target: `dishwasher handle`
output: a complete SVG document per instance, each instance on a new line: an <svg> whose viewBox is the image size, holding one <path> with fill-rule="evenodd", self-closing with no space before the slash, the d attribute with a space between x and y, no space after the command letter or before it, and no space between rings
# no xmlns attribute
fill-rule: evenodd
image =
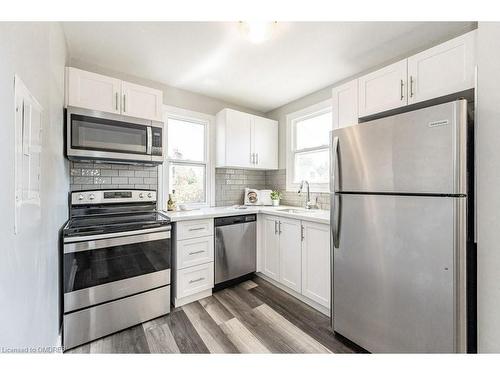
<svg viewBox="0 0 500 375"><path fill-rule="evenodd" d="M255 214L252 214L248 215L230 216L226 217L216 218L214 223L216 227L217 227L236 224L242 224L256 221L256 216Z"/></svg>

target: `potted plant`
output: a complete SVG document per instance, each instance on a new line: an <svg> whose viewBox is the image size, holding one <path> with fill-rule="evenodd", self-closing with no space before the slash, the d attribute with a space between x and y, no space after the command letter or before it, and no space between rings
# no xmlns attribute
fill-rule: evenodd
<svg viewBox="0 0 500 375"><path fill-rule="evenodd" d="M270 195L271 197L273 207L274 206L279 206L280 202L280 200L282 196L281 192L276 190L273 190Z"/></svg>

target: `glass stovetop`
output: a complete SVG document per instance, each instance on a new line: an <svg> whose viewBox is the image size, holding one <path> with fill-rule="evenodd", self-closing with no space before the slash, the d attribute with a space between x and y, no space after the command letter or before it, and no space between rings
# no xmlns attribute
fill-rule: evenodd
<svg viewBox="0 0 500 375"><path fill-rule="evenodd" d="M95 215L80 217L74 217L69 221L64 230L64 236L70 236L83 235L116 232L145 229L146 228L167 225L171 220L160 212L154 212L147 212Z"/></svg>

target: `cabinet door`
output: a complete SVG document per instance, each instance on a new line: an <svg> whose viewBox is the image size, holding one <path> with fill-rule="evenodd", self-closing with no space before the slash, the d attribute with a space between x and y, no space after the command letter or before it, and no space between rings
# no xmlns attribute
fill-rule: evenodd
<svg viewBox="0 0 500 375"><path fill-rule="evenodd" d="M302 221L303 233L302 248L302 294L314 301L330 309L330 290L331 286L330 277L330 235L329 226L320 224Z"/></svg>
<svg viewBox="0 0 500 375"><path fill-rule="evenodd" d="M279 223L280 241L279 245L280 259L280 282L295 291L301 293L301 250L301 225L299 220L279 218Z"/></svg>
<svg viewBox="0 0 500 375"><path fill-rule="evenodd" d="M333 128L335 129L358 124L358 80L354 80L332 89L332 99L333 101L332 106Z"/></svg>
<svg viewBox="0 0 500 375"><path fill-rule="evenodd" d="M139 118L160 121L162 121L162 91L124 81L122 84L122 114Z"/></svg>
<svg viewBox="0 0 500 375"><path fill-rule="evenodd" d="M358 78L359 94L359 116L362 117L401 107L407 105L407 60L405 59L362 77Z"/></svg>
<svg viewBox="0 0 500 375"><path fill-rule="evenodd" d="M279 222L277 218L270 216L263 216L263 227L262 249L263 247L262 256L262 272L266 275L275 280L279 281L279 265L280 261L279 242L279 235L278 230Z"/></svg>
<svg viewBox="0 0 500 375"><path fill-rule="evenodd" d="M476 33L473 31L451 40L413 56L408 59L409 93L408 103L415 103L447 95L469 89L474 87L475 77L475 41Z"/></svg>
<svg viewBox="0 0 500 375"><path fill-rule="evenodd" d="M67 105L99 111L120 114L120 101L121 81L117 79L89 72L74 68L69 67L67 70Z"/></svg>
<svg viewBox="0 0 500 375"><path fill-rule="evenodd" d="M251 130L252 124L252 116L246 113L227 109L226 112L225 137L226 166L239 167L255 167L252 162L251 139L252 134Z"/></svg>
<svg viewBox="0 0 500 375"><path fill-rule="evenodd" d="M256 116L253 116L253 124L252 128L253 132L252 137L252 151L255 155L254 160L254 165L256 168L269 169L278 169L278 122L276 121Z"/></svg>

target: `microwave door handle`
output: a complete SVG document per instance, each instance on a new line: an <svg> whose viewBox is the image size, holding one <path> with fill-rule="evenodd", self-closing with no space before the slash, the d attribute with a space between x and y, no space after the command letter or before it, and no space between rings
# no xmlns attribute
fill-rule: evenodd
<svg viewBox="0 0 500 375"><path fill-rule="evenodd" d="M152 154L152 129L149 125L147 128L147 148L146 152L149 156L150 155Z"/></svg>

